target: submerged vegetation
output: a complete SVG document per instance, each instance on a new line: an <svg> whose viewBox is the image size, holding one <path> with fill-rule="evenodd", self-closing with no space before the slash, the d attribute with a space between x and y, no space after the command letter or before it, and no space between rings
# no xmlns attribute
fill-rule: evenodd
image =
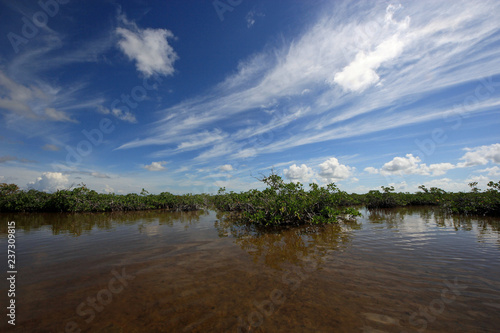
<svg viewBox="0 0 500 333"><path fill-rule="evenodd" d="M333 183L323 187L313 183L309 185L309 190L305 190L301 183L285 183L281 177L273 173L260 179L268 187L263 190L253 190L238 193L228 192L222 187L216 195L198 194L175 195L168 192L153 195L143 189L140 194L133 193L124 195L99 193L89 189L84 184L72 189L59 190L53 193L48 193L35 190L20 190L16 184L0 184L0 212L100 212L131 211L157 209L165 209L173 211L191 211L203 208L211 208L236 214L241 221L262 226L277 225L321 224L335 222L339 219L351 218L360 214L353 206L363 205L370 209L423 205L432 205L444 208L447 212L468 215L500 216L500 182L489 181L487 190L482 191L477 188L477 183L470 183L471 191L452 193L433 187L429 189L422 185L418 193L396 193L393 187L382 186L382 191L373 190L365 194L349 194L341 190Z"/></svg>

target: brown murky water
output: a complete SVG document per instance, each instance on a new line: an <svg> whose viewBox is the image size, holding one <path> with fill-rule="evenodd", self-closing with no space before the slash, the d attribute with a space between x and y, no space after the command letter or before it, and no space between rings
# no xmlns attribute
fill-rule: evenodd
<svg viewBox="0 0 500 333"><path fill-rule="evenodd" d="M6 221L16 220L17 232L16 331L29 332L500 332L500 219L447 217L428 208L365 211L356 223L266 231L239 226L213 212L170 213L157 211L114 214L1 214L0 247L7 253ZM0 292L1 307L7 306L7 285L4 280ZM0 324L0 331L12 331L5 315ZM7 272L5 257L2 271Z"/></svg>

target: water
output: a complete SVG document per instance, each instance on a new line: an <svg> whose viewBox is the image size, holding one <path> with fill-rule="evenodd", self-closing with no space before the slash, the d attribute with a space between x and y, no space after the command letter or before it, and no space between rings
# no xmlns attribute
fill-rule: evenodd
<svg viewBox="0 0 500 333"><path fill-rule="evenodd" d="M500 219L451 217L429 208L362 211L364 216L354 222L318 227L306 227L264 231L237 225L228 218L211 211L176 213L159 211L124 213L74 214L1 214L0 247L7 253L6 221L16 221L16 261L18 271L16 285L16 329L25 332L187 332L500 332ZM1 306L7 306L7 283L0 284ZM5 316L0 323L0 331L12 330ZM3 271L7 271L5 255Z"/></svg>

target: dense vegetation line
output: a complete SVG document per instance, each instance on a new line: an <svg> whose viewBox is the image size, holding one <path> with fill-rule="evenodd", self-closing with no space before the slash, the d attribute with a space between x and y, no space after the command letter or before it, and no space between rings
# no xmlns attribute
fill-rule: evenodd
<svg viewBox="0 0 500 333"><path fill-rule="evenodd" d="M125 211L159 209L166 209L176 211L189 211L204 208L212 208L222 211L238 212L242 221L263 225L306 224L332 223L341 218L349 218L360 214L353 206L363 205L369 208L386 208L417 205L431 205L444 207L448 212L469 215L477 215L500 216L500 182L489 181L487 190L481 192L477 187L477 183L470 183L471 191L454 193L433 187L429 189L422 185L418 193L396 193L393 187L382 186L382 191L372 190L365 194L349 194L341 190L333 183L323 187L313 183L306 192L301 183L287 183L275 173L261 179L268 187L263 190L253 190L238 193L232 192L227 193L222 187L216 195L202 194L176 195L166 192L155 195L144 190L139 194L134 193L125 195L99 193L89 189L83 184L71 190L60 190L53 193L48 193L35 190L20 190L16 184L0 184L0 212L82 212Z"/></svg>
<svg viewBox="0 0 500 333"><path fill-rule="evenodd" d="M207 205L206 201L208 197L204 195L175 195L168 192L164 192L157 195L149 194L144 188L140 194L133 193L124 195L112 194L103 194L89 189L83 184L71 190L59 190L53 193L47 193L32 189L25 191L19 190L18 186L14 184L0 184L0 212L93 212L116 211L128 211L158 209L165 209L177 211L189 211L199 209Z"/></svg>

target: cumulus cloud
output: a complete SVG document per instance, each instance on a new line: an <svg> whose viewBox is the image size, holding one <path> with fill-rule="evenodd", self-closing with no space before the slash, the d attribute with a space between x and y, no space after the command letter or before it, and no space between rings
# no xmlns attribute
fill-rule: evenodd
<svg viewBox="0 0 500 333"><path fill-rule="evenodd" d="M157 162L153 162L149 165L145 165L144 168L150 171L161 171L167 169L163 166L168 162L164 161L159 161Z"/></svg>
<svg viewBox="0 0 500 333"><path fill-rule="evenodd" d="M315 175L314 171L309 167L303 163L300 167L295 164L294 164L289 167L289 168L284 170L284 174L286 178L292 181L299 181L306 182L310 179Z"/></svg>
<svg viewBox="0 0 500 333"><path fill-rule="evenodd" d="M226 165L219 166L219 170L224 171L232 171L233 169L232 165L228 164L224 164Z"/></svg>
<svg viewBox="0 0 500 333"><path fill-rule="evenodd" d="M119 17L126 27L120 27L115 30L119 38L118 45L120 49L131 61L135 61L137 70L147 77L155 74L168 76L174 74L174 63L179 57L168 42L168 38L173 39L174 35L171 31L164 29L140 29L135 23L128 21L124 16Z"/></svg>
<svg viewBox="0 0 500 333"><path fill-rule="evenodd" d="M370 174L378 174L379 172L379 170L373 167L366 167L364 170L364 171L369 173Z"/></svg>
<svg viewBox="0 0 500 333"><path fill-rule="evenodd" d="M32 188L40 191L51 192L67 188L68 182L68 176L63 174L59 172L45 172L33 182L30 182L27 184L28 188Z"/></svg>
<svg viewBox="0 0 500 333"><path fill-rule="evenodd" d="M404 157L396 157L392 160L384 164L380 171L381 175L387 175L396 174L400 175L405 174L410 174L429 175L436 176L443 175L449 170L456 168L456 166L450 163L442 163L427 165L425 163L421 163L420 164L421 160L418 156L416 157L411 154L408 154ZM369 167L373 172L378 169Z"/></svg>
<svg viewBox="0 0 500 333"><path fill-rule="evenodd" d="M381 174L390 174L394 173L399 174L405 174L420 173L419 166L419 162L421 161L419 157L415 157L411 154L407 154L406 157L395 157L392 161L385 163L381 170Z"/></svg>
<svg viewBox="0 0 500 333"><path fill-rule="evenodd" d="M333 182L338 181L349 178L354 172L355 168L346 165L340 164L337 158L333 157L319 165L320 169L319 176L323 178L328 182Z"/></svg>
<svg viewBox="0 0 500 333"><path fill-rule="evenodd" d="M500 143L490 145L486 145L473 148L465 148L466 152L460 159L465 161L459 164L460 167L466 167L480 165L486 165L489 161L500 165Z"/></svg>
<svg viewBox="0 0 500 333"><path fill-rule="evenodd" d="M426 169L434 176L444 175L449 170L456 168L456 166L450 163L439 163L437 164L432 164L427 167L423 166L421 167L425 169Z"/></svg>
<svg viewBox="0 0 500 333"><path fill-rule="evenodd" d="M429 164L421 163L421 158L408 154L404 157L395 157L390 161L384 164L380 170L373 167L368 167L363 170L369 173L374 174L379 173L383 175L402 175L407 174L440 176L445 174L450 170L457 168L461 168L487 164L491 162L493 163L500 164L500 143L485 146L481 146L473 148L466 148L466 152L460 159L464 161L455 165L451 163L445 163ZM496 166L477 171L479 172L488 173L489 176L498 176L500 169Z"/></svg>
<svg viewBox="0 0 500 333"><path fill-rule="evenodd" d="M494 166L490 168L481 169L483 170L478 170L478 172L483 173L487 173L488 176L496 177L500 176L500 167L496 166Z"/></svg>

